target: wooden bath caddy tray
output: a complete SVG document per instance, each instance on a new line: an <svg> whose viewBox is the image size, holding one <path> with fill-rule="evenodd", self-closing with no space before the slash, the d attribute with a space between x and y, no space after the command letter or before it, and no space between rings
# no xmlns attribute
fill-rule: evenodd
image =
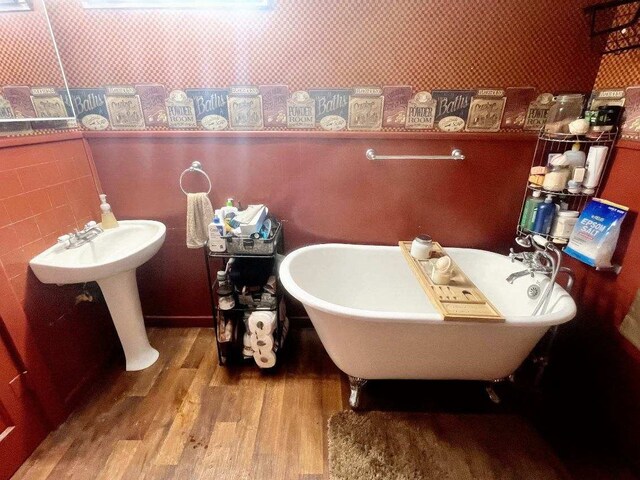
<svg viewBox="0 0 640 480"><path fill-rule="evenodd" d="M498 311L455 263L452 258L452 276L448 285L438 285L431 278L433 266L437 259L447 254L441 245L434 241L430 259L426 260L417 260L410 253L411 241L400 241L399 245L402 252L425 292L433 304L440 312L446 321L460 321L493 323L505 321Z"/></svg>

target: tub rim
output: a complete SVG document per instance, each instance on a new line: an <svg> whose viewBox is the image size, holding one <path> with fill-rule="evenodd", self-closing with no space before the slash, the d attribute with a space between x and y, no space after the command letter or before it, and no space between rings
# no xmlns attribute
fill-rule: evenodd
<svg viewBox="0 0 640 480"><path fill-rule="evenodd" d="M389 311L377 311L360 309L334 304L313 295L298 285L291 275L290 265L297 257L308 251L332 248L355 249L381 249L399 251L400 246L352 244L331 242L308 245L298 248L286 255L279 268L280 281L289 294L305 305L326 313L351 318L377 322L388 321L411 323L418 323L464 325L480 325L536 327L558 325L569 321L575 317L577 310L574 299L559 285L557 286L563 290L556 303L568 297L571 302L557 311L534 317L535 320L521 320L521 318L531 316L505 316L505 322L488 323L469 321L445 321L443 316L439 313L396 313ZM498 253L480 249L459 247L443 247L450 250L456 250L475 251L495 256L503 259L507 257Z"/></svg>

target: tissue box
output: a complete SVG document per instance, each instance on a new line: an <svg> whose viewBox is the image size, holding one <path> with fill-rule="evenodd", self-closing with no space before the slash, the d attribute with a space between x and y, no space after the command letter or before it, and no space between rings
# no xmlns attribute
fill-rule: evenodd
<svg viewBox="0 0 640 480"><path fill-rule="evenodd" d="M237 229L240 231L240 236L244 236L248 237L253 234L259 232L266 217L269 209L263 205L259 206L249 205L248 210L254 209L255 213L249 218L247 214L247 211L241 212L233 219L238 223Z"/></svg>

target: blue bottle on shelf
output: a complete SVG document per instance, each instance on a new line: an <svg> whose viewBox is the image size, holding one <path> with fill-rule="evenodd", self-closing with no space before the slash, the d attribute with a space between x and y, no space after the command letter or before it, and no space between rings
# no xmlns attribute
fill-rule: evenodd
<svg viewBox="0 0 640 480"><path fill-rule="evenodd" d="M556 207L553 201L553 196L548 194L543 203L539 205L536 211L533 229L534 232L539 234L548 235L550 232L554 217L556 213Z"/></svg>

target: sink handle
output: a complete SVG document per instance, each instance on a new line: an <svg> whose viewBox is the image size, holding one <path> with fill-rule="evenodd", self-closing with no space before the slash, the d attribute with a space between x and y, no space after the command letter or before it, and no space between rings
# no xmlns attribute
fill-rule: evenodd
<svg viewBox="0 0 640 480"><path fill-rule="evenodd" d="M70 240L71 236L67 234L66 234L59 237L58 236L57 243L62 243L66 242Z"/></svg>
<svg viewBox="0 0 640 480"><path fill-rule="evenodd" d="M84 228L85 230L91 228L95 227L98 224L94 221L89 221L89 222L85 224Z"/></svg>

